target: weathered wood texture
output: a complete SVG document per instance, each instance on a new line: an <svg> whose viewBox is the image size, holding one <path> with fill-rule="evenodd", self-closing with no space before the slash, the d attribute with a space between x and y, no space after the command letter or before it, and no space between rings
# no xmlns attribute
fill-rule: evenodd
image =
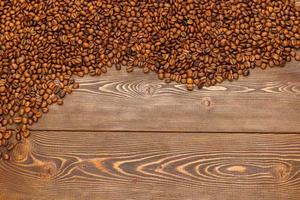
<svg viewBox="0 0 300 200"><path fill-rule="evenodd" d="M275 68L264 71L254 70L249 78L242 78L236 82L228 82L214 87L188 92L183 85L173 84L165 84L156 78L154 74L145 75L140 71L129 74L112 70L104 76L79 79L82 87L66 98L64 106L51 106L49 114L43 116L39 123L34 126L30 140L18 146L10 162L0 161L0 200L73 200L120 200L293 200L300 200L300 63L293 62L284 68Z"/></svg>
<svg viewBox="0 0 300 200"><path fill-rule="evenodd" d="M259 69L253 71L250 77L241 79L235 82L226 82L220 85L190 92L186 90L184 85L174 84L166 84L156 78L154 74L145 75L140 71L129 74L123 71L119 72L112 70L100 77L78 79L81 83L81 88L66 98L64 106L52 106L50 113L43 117L33 129L40 130L98 130L121 131L160 131L227 132L295 132L300 130L300 63L292 62L284 68L274 68L263 71Z"/></svg>
<svg viewBox="0 0 300 200"><path fill-rule="evenodd" d="M36 131L28 143L18 146L19 150L15 153L11 162L0 162L0 199L42 200L47 199L88 199L111 200L125 199L150 200L156 199L161 200L185 199L202 200L254 200L258 199L269 200L299 200L300 194L300 135L294 134L260 134L188 133L161 133L135 132L71 132L49 131Z"/></svg>

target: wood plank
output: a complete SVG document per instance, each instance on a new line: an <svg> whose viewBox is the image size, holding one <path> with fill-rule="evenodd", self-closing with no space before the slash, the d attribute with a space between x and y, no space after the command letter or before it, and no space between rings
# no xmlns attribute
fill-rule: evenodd
<svg viewBox="0 0 300 200"><path fill-rule="evenodd" d="M30 140L26 143L19 145L10 162L0 161L0 199L14 199L31 200L40 199L97 199L101 200L136 199L150 200L157 199L180 200L184 199L199 200L230 200L235 199L252 200L299 200L300 194L300 134L263 134L185 133L163 133L135 132L85 132L35 131Z"/></svg>
<svg viewBox="0 0 300 200"><path fill-rule="evenodd" d="M43 117L38 124L32 128L36 130L81 130L138 131L142 130L153 131L178 131L211 132L300 132L300 62L291 62L284 68L274 68L266 70L255 69L249 78L243 78L235 82L225 82L220 85L190 92L186 90L184 85L176 84L166 84L156 78L155 74L145 75L139 70L130 74L123 71L119 72L112 70L103 76L79 78L82 87L66 98L64 106L52 106L49 114Z"/></svg>

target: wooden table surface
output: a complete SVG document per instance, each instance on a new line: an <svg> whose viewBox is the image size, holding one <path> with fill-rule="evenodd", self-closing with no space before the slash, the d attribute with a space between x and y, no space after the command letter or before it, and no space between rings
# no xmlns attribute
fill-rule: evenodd
<svg viewBox="0 0 300 200"><path fill-rule="evenodd" d="M34 126L30 139L17 147L10 162L0 161L0 200L9 200L93 199L102 200L276 200L300 200L300 63L292 62L284 68L274 68L263 71L259 69L252 71L250 77L234 82L225 82L220 85L190 92L186 90L184 85L166 84L156 78L155 74L145 75L138 70L130 74L111 70L106 75L99 77L87 77L80 79L81 87L65 99L63 106L51 106L49 114L43 116L39 123Z"/></svg>

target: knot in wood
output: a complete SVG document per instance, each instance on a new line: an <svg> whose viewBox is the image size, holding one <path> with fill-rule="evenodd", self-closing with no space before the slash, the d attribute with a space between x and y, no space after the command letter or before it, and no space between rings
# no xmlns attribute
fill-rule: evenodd
<svg viewBox="0 0 300 200"><path fill-rule="evenodd" d="M273 173L273 177L279 181L279 182L283 182L288 180L290 176L291 171L291 167L285 164L279 164L275 166L274 167L272 173Z"/></svg>
<svg viewBox="0 0 300 200"><path fill-rule="evenodd" d="M51 162L47 162L43 164L40 167L40 174L41 178L47 179L51 179L53 177L57 174L57 167L55 163Z"/></svg>

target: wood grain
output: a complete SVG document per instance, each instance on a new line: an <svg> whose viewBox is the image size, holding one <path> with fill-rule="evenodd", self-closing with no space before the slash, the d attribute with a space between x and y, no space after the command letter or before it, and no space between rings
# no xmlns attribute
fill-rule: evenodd
<svg viewBox="0 0 300 200"><path fill-rule="evenodd" d="M217 133L213 134L185 133L164 133L156 134L145 132L81 132L35 131L29 142L19 145L10 162L0 161L0 199L20 199L24 200L47 199L108 199L112 200L123 199L140 199L147 200L158 199L224 200L240 199L247 200L257 199L272 200L298 200L300 196L300 135L294 134L231 134Z"/></svg>
<svg viewBox="0 0 300 200"><path fill-rule="evenodd" d="M300 63L292 62L284 68L275 68L264 71L257 69L251 72L251 76L235 82L225 82L217 86L191 92L187 91L184 85L174 84L166 84L156 78L154 74L144 75L140 69L130 74L113 70L100 77L77 78L82 87L66 98L64 106L51 106L49 114L45 115L33 128L32 135L28 141L18 145L9 162L0 160L0 200L121 200L300 200Z"/></svg>
<svg viewBox="0 0 300 200"><path fill-rule="evenodd" d="M156 78L154 74L145 75L139 70L130 74L123 71L119 72L112 70L100 77L87 77L77 79L81 84L81 88L66 98L64 106L52 106L50 113L43 117L33 129L38 130L93 130L100 131L104 130L113 131L171 131L194 132L288 132L292 133L300 131L300 62L291 62L284 68L274 68L263 71L259 69L253 70L250 77L241 79L235 82L225 82L220 85L190 92L186 90L184 85L174 84L166 84Z"/></svg>

